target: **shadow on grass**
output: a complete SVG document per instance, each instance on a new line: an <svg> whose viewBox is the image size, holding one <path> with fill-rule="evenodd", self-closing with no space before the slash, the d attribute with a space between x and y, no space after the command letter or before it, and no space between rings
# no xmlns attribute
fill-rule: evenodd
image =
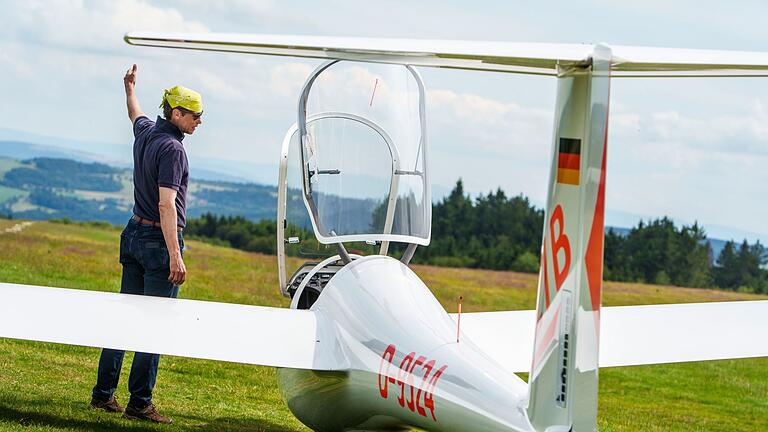
<svg viewBox="0 0 768 432"><path fill-rule="evenodd" d="M176 423L171 426L164 426L143 422L135 422L122 419L119 414L108 414L92 410L83 404L82 413L76 413L90 418L75 418L71 416L72 412L64 412L60 415L51 412L58 401L20 400L0 400L0 423L11 423L33 430L37 427L49 429L58 429L106 432L140 432L158 430L188 430L204 432L211 431L260 431L293 432L295 429L289 429L262 419L222 418L207 419L179 414L175 416ZM184 425L184 418L198 420L202 424ZM17 408L11 405L22 405L26 408ZM62 408L67 408L68 404L61 404Z"/></svg>

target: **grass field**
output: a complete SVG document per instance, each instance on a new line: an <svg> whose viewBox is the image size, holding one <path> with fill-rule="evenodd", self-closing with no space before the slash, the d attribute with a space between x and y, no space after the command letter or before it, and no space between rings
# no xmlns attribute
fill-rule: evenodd
<svg viewBox="0 0 768 432"><path fill-rule="evenodd" d="M149 430L240 431L306 431L292 416L280 398L273 369L261 367L164 356L154 398L162 412L174 418L175 424L168 428L127 421L117 416L88 410L87 405L96 372L98 349L0 339L0 431L104 431L129 432ZM601 431L768 431L768 359L744 360L601 369L599 426ZM18 221L0 220L0 281L118 292L120 269L116 256L119 238L118 229L38 222L17 234L4 232ZM275 258L190 241L185 260L191 276L180 292L183 298L276 306L289 304L278 294ZM463 311L531 309L535 302L536 275L415 266L417 271L450 313L456 310L455 298L464 296ZM605 305L766 299L758 296L717 291L607 282L603 297ZM126 384L131 355L127 356L118 396L124 403L128 398ZM116 332L128 330L125 322L94 323L112 327Z"/></svg>

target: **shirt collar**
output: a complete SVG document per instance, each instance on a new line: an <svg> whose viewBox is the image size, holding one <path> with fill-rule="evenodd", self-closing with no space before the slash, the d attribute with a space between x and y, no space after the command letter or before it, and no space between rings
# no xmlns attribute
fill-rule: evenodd
<svg viewBox="0 0 768 432"><path fill-rule="evenodd" d="M171 135L180 141L183 141L184 135L179 129L179 128L170 122L158 116L157 118L156 125L157 130L161 132L167 133Z"/></svg>

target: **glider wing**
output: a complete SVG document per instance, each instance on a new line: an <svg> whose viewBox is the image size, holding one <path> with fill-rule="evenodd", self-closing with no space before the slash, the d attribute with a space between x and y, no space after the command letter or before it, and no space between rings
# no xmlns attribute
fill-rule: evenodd
<svg viewBox="0 0 768 432"><path fill-rule="evenodd" d="M562 44L403 39L270 35L222 33L179 33L131 32L125 35L125 41L134 45L298 57L404 64L419 66L452 68L547 75L555 75L569 67L589 65L595 48L593 44ZM768 76L768 53L758 52L702 50L648 47L610 46L613 54L611 77L722 76Z"/></svg>
<svg viewBox="0 0 768 432"><path fill-rule="evenodd" d="M316 355L316 348L319 344L315 314L310 311L130 295L79 290L0 283L0 337L127 350L271 366L321 370L328 369Z"/></svg>
<svg viewBox="0 0 768 432"><path fill-rule="evenodd" d="M768 357L768 301L729 302L612 307L602 307L601 314L599 365L603 367L624 366L759 357ZM527 372L531 365L536 316L534 311L513 311L509 312L464 313L461 318L461 332L474 342L479 348L506 368L515 372Z"/></svg>

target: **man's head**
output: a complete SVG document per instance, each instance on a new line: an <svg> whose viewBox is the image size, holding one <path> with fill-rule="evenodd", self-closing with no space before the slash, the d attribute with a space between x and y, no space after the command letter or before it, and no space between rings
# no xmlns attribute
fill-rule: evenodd
<svg viewBox="0 0 768 432"><path fill-rule="evenodd" d="M170 122L179 128L180 131L186 134L192 134L197 126L203 122L201 118L203 111L202 98L200 94L190 89L180 86L176 86L165 90L161 104L165 118Z"/></svg>

